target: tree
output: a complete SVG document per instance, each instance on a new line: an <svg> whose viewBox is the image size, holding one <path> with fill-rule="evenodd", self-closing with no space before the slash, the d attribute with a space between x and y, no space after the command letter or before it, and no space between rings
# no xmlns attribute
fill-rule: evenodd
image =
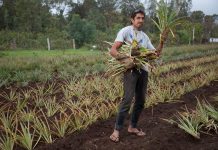
<svg viewBox="0 0 218 150"><path fill-rule="evenodd" d="M52 21L52 17L54 18L57 16L53 16L50 12L50 9L58 3L65 0L0 0L0 29L6 29L10 30L23 31L44 32L46 28L53 27L54 25Z"/></svg>
<svg viewBox="0 0 218 150"><path fill-rule="evenodd" d="M177 31L177 33L179 37L178 40L179 38L178 42L180 42L177 44L186 43L191 44L191 43L193 40L193 27L194 25L191 21L187 20L182 24L181 25L181 29Z"/></svg>
<svg viewBox="0 0 218 150"><path fill-rule="evenodd" d="M69 2L69 6L71 7L71 11L69 12L70 16L69 14L69 20L72 19L72 15L75 14L79 14L81 18L87 18L88 14L92 11L97 9L97 2L94 0L84 0L83 2L81 1L77 1L76 3L72 1L73 2Z"/></svg>
<svg viewBox="0 0 218 150"><path fill-rule="evenodd" d="M122 21L121 16L117 9L118 9L119 5L118 6L119 2L115 0L97 0L98 10L99 8L99 13L105 17L106 21L106 26L107 28L111 28L114 25L121 22ZM111 17L111 16L115 16L116 17Z"/></svg>
<svg viewBox="0 0 218 150"><path fill-rule="evenodd" d="M176 0L177 4L176 3L177 8L179 5L180 7L178 14L179 17L189 16L190 12L191 14L192 0Z"/></svg>
<svg viewBox="0 0 218 150"><path fill-rule="evenodd" d="M84 0L83 4L83 8L86 13L85 15L87 16L89 12L94 10L97 9L97 2L94 0Z"/></svg>
<svg viewBox="0 0 218 150"><path fill-rule="evenodd" d="M97 0L97 4L99 9L101 13L106 14L104 13L112 12L116 11L118 6L117 5L117 1L115 0L109 0L111 1L105 0Z"/></svg>
<svg viewBox="0 0 218 150"><path fill-rule="evenodd" d="M83 45L84 43L88 43L92 42L95 38L96 28L94 24L93 26L93 24L89 22L84 19L83 18L82 20L80 16L76 14L77 15L73 15L71 21L69 25L69 33L72 38L75 39L77 47L79 47Z"/></svg>
<svg viewBox="0 0 218 150"><path fill-rule="evenodd" d="M203 23L204 18L205 14L201 11L193 11L191 14L190 18L193 23Z"/></svg>
<svg viewBox="0 0 218 150"><path fill-rule="evenodd" d="M214 24L214 20L213 16L207 15L204 17L204 29L203 42L202 40L203 43L208 42L209 42L210 36L211 36L211 32L213 28Z"/></svg>
<svg viewBox="0 0 218 150"><path fill-rule="evenodd" d="M178 11L178 16L181 17L188 16L190 14L192 5L192 0L173 0L169 1L169 5L170 7L171 8Z"/></svg>
<svg viewBox="0 0 218 150"><path fill-rule="evenodd" d="M102 31L106 31L107 26L106 21L106 20L105 16L101 13L100 13L98 9L94 10L90 11L90 12L87 17L87 20L96 26L97 29Z"/></svg>
<svg viewBox="0 0 218 150"><path fill-rule="evenodd" d="M39 1L31 0L20 0L22 1L17 1L16 6L16 16L17 24L19 28L20 31L28 31L37 32L41 31L41 19L37 11L40 11L40 3ZM30 14L32 15L29 15Z"/></svg>
<svg viewBox="0 0 218 150"><path fill-rule="evenodd" d="M155 18L156 7L157 1L155 0L148 0L148 4L147 2L148 8L147 7L148 16L151 18Z"/></svg>
<svg viewBox="0 0 218 150"><path fill-rule="evenodd" d="M68 21L70 22L73 17L73 15L77 14L81 17L84 18L85 14L84 9L83 11L83 6L81 2L76 2L78 3L73 2L69 2L69 6L70 10L68 13Z"/></svg>
<svg viewBox="0 0 218 150"><path fill-rule="evenodd" d="M9 29L13 30L15 27L15 4L16 0L1 0L0 15L1 16L0 19L0 29Z"/></svg>
<svg viewBox="0 0 218 150"><path fill-rule="evenodd" d="M213 16L214 22L213 28L211 32L211 36L214 37L218 37L218 14L214 14Z"/></svg>
<svg viewBox="0 0 218 150"><path fill-rule="evenodd" d="M192 25L192 30L194 33L194 38L195 38L194 42L197 43L195 42L200 43L202 41L203 35L203 31L204 27L203 26L203 22L205 14L201 11L193 11L190 16L190 21Z"/></svg>
<svg viewBox="0 0 218 150"><path fill-rule="evenodd" d="M64 11L65 10L61 9L60 8L59 13L56 17L57 18L57 22L56 26L60 31L64 30L67 24L67 22L64 16Z"/></svg>
<svg viewBox="0 0 218 150"><path fill-rule="evenodd" d="M195 30L195 43L198 42L196 43L201 43L203 36L203 30L204 28L202 24L200 23L193 23L193 26Z"/></svg>

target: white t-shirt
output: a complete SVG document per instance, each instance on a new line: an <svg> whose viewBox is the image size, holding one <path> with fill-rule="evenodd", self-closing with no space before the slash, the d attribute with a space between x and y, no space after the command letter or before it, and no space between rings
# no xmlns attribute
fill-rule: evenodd
<svg viewBox="0 0 218 150"><path fill-rule="evenodd" d="M136 39L139 45L139 47L143 47L148 49L155 50L154 46L152 45L150 40L148 36L142 31L139 31L133 28L132 24L131 26L128 26L123 28L119 31L115 40L115 41L124 42L124 41L128 43L132 43L133 39Z"/></svg>
<svg viewBox="0 0 218 150"><path fill-rule="evenodd" d="M139 31L133 28L135 27L131 26L133 25L129 26L123 28L119 31L115 40L115 42L117 41L121 42L125 42L124 41L131 44L133 40L133 39L137 40L137 41L139 45L139 47L143 47L151 50L155 50L155 49L151 42L149 38L143 31ZM148 71L148 67L149 66L145 65L141 68L144 70Z"/></svg>

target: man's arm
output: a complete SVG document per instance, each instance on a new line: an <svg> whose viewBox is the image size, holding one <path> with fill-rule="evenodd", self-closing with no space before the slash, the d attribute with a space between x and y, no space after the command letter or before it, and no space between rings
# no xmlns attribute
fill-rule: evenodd
<svg viewBox="0 0 218 150"><path fill-rule="evenodd" d="M110 53L110 55L118 60L127 59L125 58L130 58L128 55L121 53L118 52L118 49L122 46L123 42L117 41L113 44L113 45L109 53Z"/></svg>
<svg viewBox="0 0 218 150"><path fill-rule="evenodd" d="M122 46L123 42L117 41L113 44L113 45L109 52L111 56L115 58L117 60L122 64L123 64L126 69L129 69L135 67L135 63L134 63L132 58L129 56L125 54L121 53L118 52L118 49Z"/></svg>
<svg viewBox="0 0 218 150"><path fill-rule="evenodd" d="M159 56L161 51L163 47L164 46L160 43L157 48L154 47L151 42L149 38L148 39L147 48L153 51L155 51L156 55Z"/></svg>
<svg viewBox="0 0 218 150"><path fill-rule="evenodd" d="M154 48L154 47L151 42L149 38L147 45L149 45L147 47L149 48L147 49L154 50L156 53L158 57L161 53L163 48L164 40L160 40L160 42L158 46L156 47L158 48Z"/></svg>
<svg viewBox="0 0 218 150"><path fill-rule="evenodd" d="M160 42L157 48L156 47L156 51L159 57L160 53L161 54L163 47L164 43L166 40L168 36L169 30L167 29L168 30L164 30L163 33L160 34Z"/></svg>
<svg viewBox="0 0 218 150"><path fill-rule="evenodd" d="M161 54L163 47L164 42L161 40L159 44L156 49L156 52L158 56Z"/></svg>
<svg viewBox="0 0 218 150"><path fill-rule="evenodd" d="M118 53L117 49L118 49L122 46L123 42L120 42L116 41L111 48L109 52L111 56L116 58L119 53Z"/></svg>

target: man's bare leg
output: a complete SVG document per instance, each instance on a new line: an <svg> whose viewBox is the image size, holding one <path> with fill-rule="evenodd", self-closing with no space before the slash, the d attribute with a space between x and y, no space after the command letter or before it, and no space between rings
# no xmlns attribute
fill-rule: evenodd
<svg viewBox="0 0 218 150"><path fill-rule="evenodd" d="M137 129L139 128L134 128L130 125L129 124L128 131L130 133L132 133L138 136L145 136L145 132L142 132L144 131Z"/></svg>
<svg viewBox="0 0 218 150"><path fill-rule="evenodd" d="M115 142L118 142L119 140L119 131L115 129L114 128L114 132L111 134L110 139Z"/></svg>

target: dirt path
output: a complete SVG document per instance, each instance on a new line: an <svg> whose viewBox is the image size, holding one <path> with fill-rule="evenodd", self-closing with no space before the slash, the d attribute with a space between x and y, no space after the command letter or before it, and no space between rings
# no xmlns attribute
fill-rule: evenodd
<svg viewBox="0 0 218 150"><path fill-rule="evenodd" d="M196 104L195 96L202 98L206 97L208 101L212 100L211 96L218 94L218 81L212 81L209 86L205 86L190 93L188 93L181 97L181 102L177 103L167 103L159 104L153 107L153 117L152 114L152 108L148 108L143 111L138 125L141 128L146 132L146 137L137 137L134 135L127 134L128 120L126 120L124 128L121 132L120 143L114 143L110 141L109 136L113 130L115 120L115 116L114 116L107 120L97 122L93 124L87 129L73 134L62 139L57 140L54 144L50 145L45 145L37 148L40 150L96 150L94 149L103 150L114 150L118 149L121 150L161 150L218 150L218 135L212 136L204 134L201 134L201 139L197 140L193 138L189 135L184 132L180 129L167 123L159 118L168 118L172 116L177 110L181 110L186 104L189 108L193 108Z"/></svg>

